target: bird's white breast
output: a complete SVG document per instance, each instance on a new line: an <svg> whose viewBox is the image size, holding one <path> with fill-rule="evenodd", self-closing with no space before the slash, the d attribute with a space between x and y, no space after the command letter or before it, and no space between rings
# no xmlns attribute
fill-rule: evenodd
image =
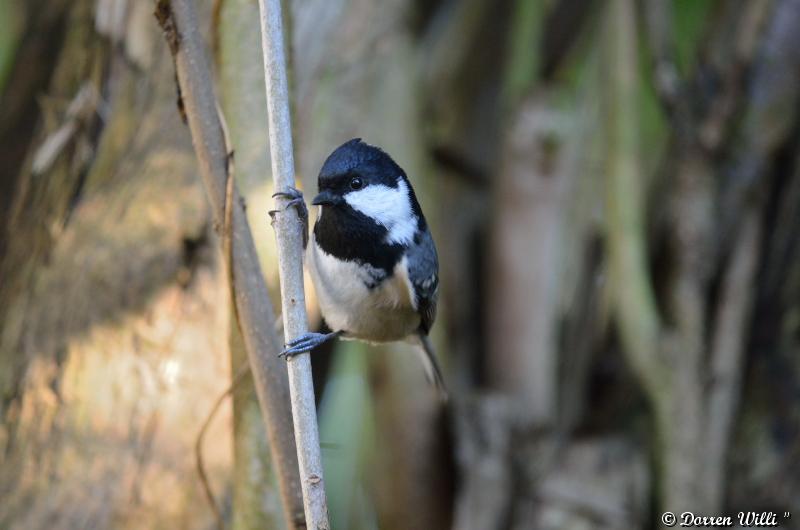
<svg viewBox="0 0 800 530"><path fill-rule="evenodd" d="M374 342L384 342L400 340L415 332L419 325L420 318L416 311L416 304L408 275L405 259L398 263L390 277L386 278L382 271L355 262L341 260L321 250L312 235L307 252L307 263L317 294L322 315L330 328L335 331L343 330L346 336ZM371 289L367 286L378 284Z"/></svg>

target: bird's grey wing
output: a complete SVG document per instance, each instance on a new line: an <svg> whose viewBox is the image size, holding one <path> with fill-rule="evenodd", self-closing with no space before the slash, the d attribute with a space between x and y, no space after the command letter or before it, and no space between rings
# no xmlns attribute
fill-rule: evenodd
<svg viewBox="0 0 800 530"><path fill-rule="evenodd" d="M421 318L420 330L427 335L435 320L438 295L438 258L435 246L430 232L426 230L417 234L412 244L407 251L407 263L409 279L413 288L418 312Z"/></svg>

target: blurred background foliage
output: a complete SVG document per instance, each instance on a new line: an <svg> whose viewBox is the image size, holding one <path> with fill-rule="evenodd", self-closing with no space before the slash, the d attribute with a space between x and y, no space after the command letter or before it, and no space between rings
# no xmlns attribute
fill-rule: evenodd
<svg viewBox="0 0 800 530"><path fill-rule="evenodd" d="M800 86L800 2L786 0L286 0L298 177L307 195L316 189L316 174L329 151L354 136L385 148L410 175L434 232L441 260L440 315L433 332L453 398L446 409L438 404L408 346L336 343L313 354L329 508L334 529L654 528L664 510L713 514L746 510L800 513L800 180L798 101ZM247 359L232 317L217 230L200 186L189 134L181 118L171 56L153 16L154 4L143 0L0 0L0 528L211 528L215 524L194 468L196 435L215 402ZM197 0L219 97L235 151L236 176L276 308L278 292L274 238L266 213L272 205L258 11L256 0ZM203 449L211 485L230 528L285 528L252 381L245 379L211 425ZM323 326L309 291L311 327Z"/></svg>

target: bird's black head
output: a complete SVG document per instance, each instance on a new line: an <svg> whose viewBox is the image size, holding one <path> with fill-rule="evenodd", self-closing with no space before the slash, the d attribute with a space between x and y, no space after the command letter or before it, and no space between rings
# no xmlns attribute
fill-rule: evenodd
<svg viewBox="0 0 800 530"><path fill-rule="evenodd" d="M318 177L319 193L311 203L323 207L314 228L315 241L324 251L341 259L360 261L388 271L392 270L404 247L410 245L427 226L418 202L404 171L385 152L358 139L353 139L338 147L325 161Z"/></svg>
<svg viewBox="0 0 800 530"><path fill-rule="evenodd" d="M346 195L360 191L372 186L381 186L395 190L401 181L407 184L407 178L404 172L389 155L379 148L364 143L359 137L345 143L332 152L326 160L321 169L318 179L319 195L313 199L312 203L316 205L333 206L344 204Z"/></svg>

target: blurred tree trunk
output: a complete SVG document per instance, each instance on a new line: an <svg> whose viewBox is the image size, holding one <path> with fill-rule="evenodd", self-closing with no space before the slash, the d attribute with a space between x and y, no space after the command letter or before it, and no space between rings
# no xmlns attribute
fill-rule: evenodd
<svg viewBox="0 0 800 530"><path fill-rule="evenodd" d="M0 412L0 525L4 528L147 528L206 527L211 521L194 467L194 439L216 396L227 386L229 367L225 337L229 322L226 280L217 252L205 198L196 177L193 150L178 111L172 60L153 19L151 2L77 1L25 4L26 21L37 37L22 42L3 97L15 96L16 121L3 121L5 137L36 126L19 164L4 164L4 174L15 168L9 211L2 228L5 250L0 261L0 391L3 397ZM224 415L210 430L204 451L212 485L223 501L231 446ZM42 81L51 62L32 58L51 55L55 67L45 87ZM44 22L58 29L40 42Z"/></svg>

